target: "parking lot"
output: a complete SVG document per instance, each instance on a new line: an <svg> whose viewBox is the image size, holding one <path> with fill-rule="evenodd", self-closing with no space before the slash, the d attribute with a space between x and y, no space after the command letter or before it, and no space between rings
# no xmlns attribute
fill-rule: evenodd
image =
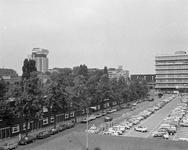
<svg viewBox="0 0 188 150"><path fill-rule="evenodd" d="M142 125L148 128L148 131L144 133L140 132L134 131L134 128L133 128L129 131L127 131L124 135L124 136L137 137L141 137L145 138L152 137L152 132L158 129L164 118L168 116L173 109L177 106L177 98L176 98L162 108L157 111L157 112L153 114L148 118L147 119L140 122L140 125Z"/></svg>

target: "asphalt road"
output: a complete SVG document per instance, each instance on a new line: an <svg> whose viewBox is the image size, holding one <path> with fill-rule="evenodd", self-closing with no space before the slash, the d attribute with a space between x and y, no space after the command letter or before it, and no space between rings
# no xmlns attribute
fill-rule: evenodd
<svg viewBox="0 0 188 150"><path fill-rule="evenodd" d="M133 127L130 131L127 131L124 135L124 136L135 137L141 137L145 138L152 137L152 132L156 131L159 127L165 117L167 117L170 113L177 105L177 98L174 99L162 108L160 109L145 120L144 120L139 124L142 125L148 128L148 131L144 133L136 131L135 132Z"/></svg>

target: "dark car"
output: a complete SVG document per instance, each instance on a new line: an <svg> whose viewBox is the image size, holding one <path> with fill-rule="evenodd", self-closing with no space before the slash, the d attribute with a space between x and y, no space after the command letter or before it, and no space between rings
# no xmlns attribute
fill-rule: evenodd
<svg viewBox="0 0 188 150"><path fill-rule="evenodd" d="M150 97L149 96L148 101L154 101L154 97Z"/></svg>
<svg viewBox="0 0 188 150"><path fill-rule="evenodd" d="M102 116L104 116L108 113L105 111L104 111L102 112Z"/></svg>
<svg viewBox="0 0 188 150"><path fill-rule="evenodd" d="M106 116L104 119L105 122L108 122L113 120L113 118L111 117Z"/></svg>
<svg viewBox="0 0 188 150"><path fill-rule="evenodd" d="M71 122L66 124L67 125L67 129L73 128L75 125L75 123L74 122Z"/></svg>
<svg viewBox="0 0 188 150"><path fill-rule="evenodd" d="M51 128L53 129L49 129L51 130L49 131L51 135L57 134L59 132L58 129L59 128Z"/></svg>
<svg viewBox="0 0 188 150"><path fill-rule="evenodd" d="M158 96L160 99L163 95L163 93L159 93Z"/></svg>
<svg viewBox="0 0 188 150"><path fill-rule="evenodd" d="M51 136L49 135L51 135L49 131L42 131L38 133L36 137L39 139L41 139L46 138Z"/></svg>
<svg viewBox="0 0 188 150"><path fill-rule="evenodd" d="M67 124L61 124L59 127L61 131L62 129L62 131L67 129Z"/></svg>
<svg viewBox="0 0 188 150"><path fill-rule="evenodd" d="M25 145L33 142L37 139L35 138L37 137L29 135L27 136L22 137L18 144L21 145Z"/></svg>

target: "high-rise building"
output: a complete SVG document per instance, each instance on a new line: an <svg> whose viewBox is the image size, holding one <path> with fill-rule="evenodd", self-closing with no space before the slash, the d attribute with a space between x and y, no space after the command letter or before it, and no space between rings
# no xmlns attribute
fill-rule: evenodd
<svg viewBox="0 0 188 150"><path fill-rule="evenodd" d="M155 56L155 60L156 80L156 87L154 88L159 89L164 91L168 91L179 90L183 92L188 88L188 53L187 55L185 51L178 51L174 53L176 54L168 55L159 55Z"/></svg>
<svg viewBox="0 0 188 150"><path fill-rule="evenodd" d="M28 59L34 59L36 61L36 65L37 71L44 72L48 71L48 60L47 56L49 52L49 50L38 48L33 48L32 50L32 54L30 55L28 55Z"/></svg>

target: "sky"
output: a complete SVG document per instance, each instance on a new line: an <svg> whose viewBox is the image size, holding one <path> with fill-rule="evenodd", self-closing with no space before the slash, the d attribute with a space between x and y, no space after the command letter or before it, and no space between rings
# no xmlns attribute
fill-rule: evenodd
<svg viewBox="0 0 188 150"><path fill-rule="evenodd" d="M155 73L155 56L158 54L172 54L176 51L184 51L188 52L188 0L0 0L0 68L11 68L15 70L21 75L23 62L27 55L31 53L33 48L37 47L49 50L48 59L49 57L49 68L59 67L63 68L67 67L72 68L81 64L85 64L89 68L104 68L105 65L109 68L116 68L121 64L124 70L129 70L130 74L144 74Z"/></svg>

